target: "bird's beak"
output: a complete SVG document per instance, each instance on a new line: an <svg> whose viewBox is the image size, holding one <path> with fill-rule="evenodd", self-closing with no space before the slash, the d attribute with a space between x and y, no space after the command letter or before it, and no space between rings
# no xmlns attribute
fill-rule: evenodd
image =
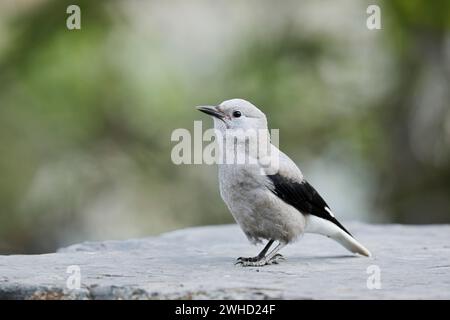
<svg viewBox="0 0 450 320"><path fill-rule="evenodd" d="M217 118L223 121L225 117L225 114L222 112L218 110L216 106L197 106L196 108L200 111L205 113L209 115Z"/></svg>

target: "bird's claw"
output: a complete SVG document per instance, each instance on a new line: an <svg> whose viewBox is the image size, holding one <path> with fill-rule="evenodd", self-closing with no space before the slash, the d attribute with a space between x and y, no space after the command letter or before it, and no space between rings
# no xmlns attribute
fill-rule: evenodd
<svg viewBox="0 0 450 320"><path fill-rule="evenodd" d="M265 259L261 259L261 260L254 261L244 260L240 260L235 263L235 265L239 265L243 267L254 266L263 266L267 264L267 262Z"/></svg>
<svg viewBox="0 0 450 320"><path fill-rule="evenodd" d="M246 262L255 262L261 259L260 257L256 256L254 257L241 257L237 258L237 262L235 263Z"/></svg>
<svg viewBox="0 0 450 320"><path fill-rule="evenodd" d="M280 254L276 254L275 256L268 260L264 257L263 258L255 257L249 257L247 258L243 257L239 257L236 262L235 265L239 265L243 267L252 266L256 267L261 266L274 264L278 264L281 261L287 260Z"/></svg>

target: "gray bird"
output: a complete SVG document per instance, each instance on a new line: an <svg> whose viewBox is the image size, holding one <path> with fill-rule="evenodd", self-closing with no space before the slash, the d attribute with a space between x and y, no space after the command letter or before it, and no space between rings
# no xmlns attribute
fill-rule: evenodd
<svg viewBox="0 0 450 320"><path fill-rule="evenodd" d="M277 161L273 161L276 165L263 165L262 161L265 156L238 145L254 141L248 139L240 140L237 133L238 138L233 140L235 145L229 143L219 152L224 153L232 147L235 156L241 153L253 162L247 161L243 163L219 163L219 179L221 196L234 218L250 241L255 244L268 240L267 244L261 252L255 257L239 257L236 263L245 266L261 266L276 263L285 258L278 251L305 233L314 233L323 235L333 239L350 251L365 256L371 256L370 252L353 237L350 233L335 217L330 208L320 195L305 179L301 171L290 158L269 142L270 157L277 157ZM196 108L213 117L215 132L225 141L231 132L242 130L259 130L268 132L267 120L265 114L248 101L240 99L233 99L222 102L219 106L201 106ZM274 241L278 243L273 250L268 252Z"/></svg>

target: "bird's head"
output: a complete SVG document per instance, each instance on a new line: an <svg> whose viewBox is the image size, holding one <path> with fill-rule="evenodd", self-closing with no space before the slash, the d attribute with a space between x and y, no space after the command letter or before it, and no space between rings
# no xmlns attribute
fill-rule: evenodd
<svg viewBox="0 0 450 320"><path fill-rule="evenodd" d="M258 130L262 129L267 130L267 122L265 114L250 102L242 99L231 99L223 102L217 106L199 106L197 109L213 117L215 129L217 129L223 132L228 129Z"/></svg>

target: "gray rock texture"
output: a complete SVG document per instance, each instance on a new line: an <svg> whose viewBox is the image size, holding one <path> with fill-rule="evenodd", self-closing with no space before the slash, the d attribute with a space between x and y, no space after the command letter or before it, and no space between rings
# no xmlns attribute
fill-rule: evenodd
<svg viewBox="0 0 450 320"><path fill-rule="evenodd" d="M359 240L372 251L373 258L356 257L350 254L332 240L317 235L307 235L281 251L287 259L280 264L261 267L245 268L233 265L237 256L254 256L261 248L248 243L241 231L234 225L200 227L180 230L149 238L121 241L90 242L73 245L50 254L0 256L0 299L7 299L332 299L450 299L450 225L413 226L393 225L369 225L347 223L348 227ZM78 289L69 289L67 268L72 265L79 266L82 286ZM375 288L378 280L381 288Z"/></svg>

